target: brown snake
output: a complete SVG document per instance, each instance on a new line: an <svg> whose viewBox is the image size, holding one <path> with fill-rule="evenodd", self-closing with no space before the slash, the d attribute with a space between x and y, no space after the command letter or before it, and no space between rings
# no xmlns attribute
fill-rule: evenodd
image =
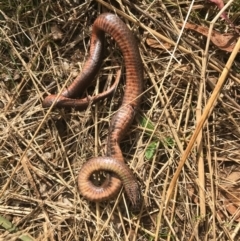
<svg viewBox="0 0 240 241"><path fill-rule="evenodd" d="M94 103L99 100L104 98L114 90L117 84L118 78L111 89L100 94L94 97L90 97L83 99L73 99L80 95L89 84L98 71L101 65L103 57L104 32L108 33L117 43L123 55L125 64L126 74L126 82L125 93L123 97L122 104L112 119L110 123L106 157L95 157L85 163L80 170L78 178L78 186L81 194L88 199L92 201L104 201L116 195L120 190L122 183L129 198L133 206L137 206L141 200L140 190L136 180L128 166L124 163L124 159L120 148L119 143L133 121L136 111L139 107L140 101L140 96L142 92L143 78L143 71L141 59L135 38L132 33L124 23L116 16L110 13L106 13L100 15L95 21L92 28L90 55L84 66L82 71L68 88L64 90L56 101L56 94L48 96L43 102L43 107L50 107L55 100L55 107L73 107L86 108L90 102ZM92 182L90 178L93 172L100 171L109 171L113 174L108 181L101 186L95 186Z"/></svg>

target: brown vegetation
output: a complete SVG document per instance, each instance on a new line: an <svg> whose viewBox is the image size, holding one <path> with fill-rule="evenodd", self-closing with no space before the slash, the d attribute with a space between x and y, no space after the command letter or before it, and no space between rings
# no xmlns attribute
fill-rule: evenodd
<svg viewBox="0 0 240 241"><path fill-rule="evenodd" d="M0 240L107 240L140 240L240 240L240 197L239 193L240 165L240 63L237 38L229 53L211 42L211 28L221 34L236 34L235 30L220 18L211 26L211 22L219 11L214 5L199 1L191 6L191 2L165 1L110 1L97 0L93 1L5 1L0 2L0 50L1 54L0 75L0 225ZM123 191L116 199L97 204L85 200L78 193L76 178L81 165L93 156L104 156L109 120L118 107L124 90L124 75L114 96L89 107L84 111L42 109L42 100L50 93L57 93L80 72L88 55L91 25L99 14L107 11L116 13L131 29L137 38L144 67L144 90L141 107L129 132L121 144L125 159L133 171L141 187L143 198L143 205L138 213L133 212ZM104 63L100 72L86 94L98 93L109 87L114 80L118 66L123 66L122 56L114 42L107 35ZM225 11L235 26L239 26L239 1L232 1L231 6ZM190 23L186 26L204 26L204 31L210 27L210 32L204 36L199 32L184 28L184 22ZM224 70L226 64L233 55L232 63ZM217 101L212 98L214 93ZM206 122L202 121L205 114Z"/></svg>

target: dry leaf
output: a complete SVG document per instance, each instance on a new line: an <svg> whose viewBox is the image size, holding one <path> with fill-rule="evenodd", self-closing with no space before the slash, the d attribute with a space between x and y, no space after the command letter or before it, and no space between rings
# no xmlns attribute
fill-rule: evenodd
<svg viewBox="0 0 240 241"><path fill-rule="evenodd" d="M224 197L224 205L227 211L231 214L233 219L236 221L240 222L240 211L239 209L240 205L240 201L239 190L236 186L235 188L233 187L228 189L228 192L223 192L222 194Z"/></svg>
<svg viewBox="0 0 240 241"><path fill-rule="evenodd" d="M240 222L240 216L239 205L235 205L235 204L230 202L227 200L225 200L224 203L224 205L229 214L231 214L234 220L238 222Z"/></svg>
<svg viewBox="0 0 240 241"><path fill-rule="evenodd" d="M51 30L52 36L54 40L61 40L63 36L63 33L56 24L52 26L51 25Z"/></svg>
<svg viewBox="0 0 240 241"><path fill-rule="evenodd" d="M232 172L227 178L227 180L233 184L235 184L240 178L240 172Z"/></svg>
<svg viewBox="0 0 240 241"><path fill-rule="evenodd" d="M213 44L215 45L222 50L229 52L232 52L236 44L238 36L230 33L228 33L222 34L217 31L212 31L212 34L210 38ZM207 37L208 37L209 32L209 28L193 24L187 23L186 23L185 27L186 29L190 29L199 33ZM180 24L181 26L183 25L181 24Z"/></svg>
<svg viewBox="0 0 240 241"><path fill-rule="evenodd" d="M240 222L240 181L239 183L240 176L240 172L236 171L237 172L231 172L225 179L223 187L222 185L221 196L222 196L224 201L223 203L225 207L229 214L231 214L233 219L236 221Z"/></svg>
<svg viewBox="0 0 240 241"><path fill-rule="evenodd" d="M153 48L161 49L166 50L167 48L167 50L171 48L171 44L167 43L160 44L157 40L151 38L147 38L146 41L146 42L148 45L149 46Z"/></svg>
<svg viewBox="0 0 240 241"><path fill-rule="evenodd" d="M190 183L188 186L187 184L187 191L189 196L192 200L194 203L199 203L198 196L197 198L196 192L194 188Z"/></svg>

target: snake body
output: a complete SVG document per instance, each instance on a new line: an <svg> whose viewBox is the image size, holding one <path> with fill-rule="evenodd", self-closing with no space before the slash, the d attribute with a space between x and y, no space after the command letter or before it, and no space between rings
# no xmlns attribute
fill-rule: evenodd
<svg viewBox="0 0 240 241"><path fill-rule="evenodd" d="M128 166L124 163L124 159L119 144L132 122L140 103L140 96L142 92L143 78L143 71L141 59L136 41L132 33L126 25L115 15L108 13L103 13L95 21L92 28L90 55L83 68L82 72L73 82L61 95L56 101L56 107L72 106L81 106L81 99L73 99L82 93L88 84L100 68L103 57L103 52L104 34L107 33L115 40L123 55L125 64L126 74L126 84L122 104L113 117L110 124L107 146L107 153L106 157L95 157L85 163L80 170L78 178L78 185L80 193L89 200L94 201L104 201L116 195L119 191L123 183L126 193L134 207L140 202L140 191L137 182ZM100 186L96 186L91 182L90 178L93 173L100 170L114 172L107 184ZM57 95L50 95L43 102L43 107L50 106L54 101ZM102 95L103 99L107 94L103 93ZM85 105L88 104L86 99ZM98 100L97 95L96 100Z"/></svg>

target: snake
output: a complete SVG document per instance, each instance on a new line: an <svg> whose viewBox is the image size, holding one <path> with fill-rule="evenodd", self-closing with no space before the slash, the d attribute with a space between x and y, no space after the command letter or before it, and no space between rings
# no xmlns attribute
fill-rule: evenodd
<svg viewBox="0 0 240 241"><path fill-rule="evenodd" d="M125 135L133 121L134 117L140 106L141 96L143 89L143 68L140 54L137 42L132 32L122 20L116 15L109 13L103 13L97 17L93 24L92 28L90 50L89 56L83 67L82 71L69 86L59 95L50 95L45 98L43 102L43 107L73 107L85 108L90 104L94 103L104 98L112 93L118 83L119 77L117 77L115 82L110 89L100 94L93 97L88 97L81 99L78 98L90 83L101 67L103 56L105 33L114 39L122 53L125 67L126 83L121 105L113 116L110 122L108 135L106 156L102 157L94 157L83 164L79 172L77 181L79 190L81 195L90 201L99 202L105 201L117 195L123 185L128 198L134 207L138 206L141 200L141 194L139 185L131 170L125 162L120 146L120 142ZM98 186L93 183L91 179L92 175L99 171L104 171L109 172L110 177L104 181L102 185Z"/></svg>

